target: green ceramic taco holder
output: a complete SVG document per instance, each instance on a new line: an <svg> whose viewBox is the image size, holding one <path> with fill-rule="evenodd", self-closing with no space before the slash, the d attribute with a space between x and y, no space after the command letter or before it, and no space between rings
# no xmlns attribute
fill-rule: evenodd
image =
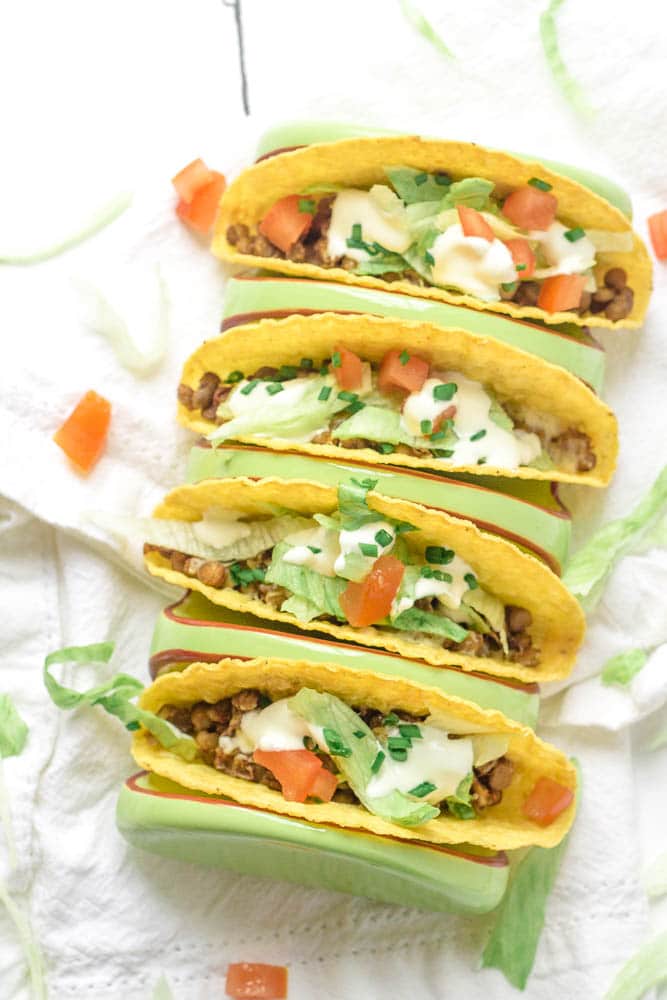
<svg viewBox="0 0 667 1000"><path fill-rule="evenodd" d="M592 339L575 326L576 337L536 323L513 320L498 314L484 312L394 292L345 285L325 281L265 276L238 275L227 282L223 310L222 330L267 318L280 318L296 313L309 314L321 312L359 313L431 323L438 326L463 328L477 334L495 339L567 369L599 393L603 384L605 365L605 351Z"/></svg>
<svg viewBox="0 0 667 1000"><path fill-rule="evenodd" d="M539 686L464 671L457 667L441 667L402 658L395 654L338 641L329 637L300 632L297 628L284 623L264 622L260 619L214 605L197 592L190 592L181 601L164 609L158 617L151 642L149 667L153 677L165 670L180 669L195 661L214 662L223 657L251 658L258 657L275 657L324 663L339 663L349 667L407 678L419 684L436 687L449 694L475 702L484 708L495 708L524 725L534 728L539 710Z"/></svg>
<svg viewBox="0 0 667 1000"><path fill-rule="evenodd" d="M469 481L463 477L418 471L402 472L360 462L331 460L313 456L288 453L273 453L265 449L239 445L221 445L214 449L203 442L190 449L186 476L187 482L193 483L212 478L261 478L276 477L287 480L304 479L335 487L353 478L368 477L378 480L377 491L387 496L408 500L471 520L482 529L502 536L545 561L558 574L567 558L571 532L571 519L550 483L478 477Z"/></svg>
<svg viewBox="0 0 667 1000"><path fill-rule="evenodd" d="M119 795L116 820L119 830L132 846L169 858L235 871L240 873L344 892L386 902L436 911L481 914L490 911L500 902L507 884L509 867L506 855L464 845L448 848L418 845L364 833L292 819L225 800L197 794L163 778L141 772L127 779Z"/></svg>

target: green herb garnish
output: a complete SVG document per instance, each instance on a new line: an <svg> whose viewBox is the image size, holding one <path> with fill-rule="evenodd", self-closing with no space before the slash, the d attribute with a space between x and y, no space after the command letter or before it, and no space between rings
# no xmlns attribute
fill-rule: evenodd
<svg viewBox="0 0 667 1000"><path fill-rule="evenodd" d="M440 401L448 401L452 399L458 388L456 383L451 382L437 385L433 389L433 399Z"/></svg>
<svg viewBox="0 0 667 1000"><path fill-rule="evenodd" d="M314 200L310 199L299 199L298 204L298 212L303 213L313 214L316 208L316 204Z"/></svg>
<svg viewBox="0 0 667 1000"><path fill-rule="evenodd" d="M477 580L473 573L468 573L464 575L464 580L468 585L469 589L473 590L477 589L479 585Z"/></svg>
<svg viewBox="0 0 667 1000"><path fill-rule="evenodd" d="M400 721L399 717L393 712L387 715L383 720L383 725L397 725Z"/></svg>
<svg viewBox="0 0 667 1000"><path fill-rule="evenodd" d="M398 728L401 736L411 739L423 739L420 728L416 724L408 723L401 723Z"/></svg>
<svg viewBox="0 0 667 1000"><path fill-rule="evenodd" d="M476 441L481 439L485 437L487 433L486 429L481 429L470 437L470 441Z"/></svg>
<svg viewBox="0 0 667 1000"><path fill-rule="evenodd" d="M318 396L318 400L322 401L326 401L328 400L332 390L332 386L323 386L320 391Z"/></svg>
<svg viewBox="0 0 667 1000"><path fill-rule="evenodd" d="M316 546L308 545L307 548L314 554L319 554L323 551L322 550L321 548Z"/></svg>
<svg viewBox="0 0 667 1000"><path fill-rule="evenodd" d="M414 179L414 183L419 186L425 183L428 178L428 174L425 172L415 174Z"/></svg>
<svg viewBox="0 0 667 1000"><path fill-rule="evenodd" d="M359 548L361 552L364 556L373 557L378 557L378 546L374 544L363 542L359 544Z"/></svg>
<svg viewBox="0 0 667 1000"><path fill-rule="evenodd" d="M371 771L374 775L378 772L386 756L384 752L380 750L377 754L371 765Z"/></svg>
<svg viewBox="0 0 667 1000"><path fill-rule="evenodd" d="M342 363L341 356L340 352L335 351L332 356L332 366L335 368L340 368Z"/></svg>
<svg viewBox="0 0 667 1000"><path fill-rule="evenodd" d="M282 365L279 370L278 374L278 378L286 380L290 380L296 378L297 374L297 367L292 365Z"/></svg>
<svg viewBox="0 0 667 1000"><path fill-rule="evenodd" d="M337 731L327 727L323 727L323 735L328 747L329 753L333 756L350 757L352 753L351 749L346 745Z"/></svg>
<svg viewBox="0 0 667 1000"><path fill-rule="evenodd" d="M436 457L447 458L451 458L454 453L454 449L433 449L433 452Z"/></svg>
<svg viewBox="0 0 667 1000"><path fill-rule="evenodd" d="M402 365L406 365L410 358L410 354L404 349L399 356L399 360Z"/></svg>
<svg viewBox="0 0 667 1000"><path fill-rule="evenodd" d="M402 736L390 736L388 739L387 744L389 751L396 750L406 750L411 748L412 744L409 738Z"/></svg>
<svg viewBox="0 0 667 1000"><path fill-rule="evenodd" d="M389 748L389 753L393 760L400 762L405 762L407 759L407 749L394 748L394 749Z"/></svg>
<svg viewBox="0 0 667 1000"><path fill-rule="evenodd" d="M314 367L314 363L313 359L309 358L301 358L299 366L300 368L309 370Z"/></svg>
<svg viewBox="0 0 667 1000"><path fill-rule="evenodd" d="M445 565L452 561L455 554L453 550L440 546L427 546L425 552L425 558L428 563Z"/></svg>
<svg viewBox="0 0 667 1000"><path fill-rule="evenodd" d="M392 541L392 536L389 532L384 529L380 529L374 536L375 540L379 546L383 547L387 547Z"/></svg>
<svg viewBox="0 0 667 1000"><path fill-rule="evenodd" d="M348 402L353 403L357 401L359 397L356 393L347 390L343 390L338 393L338 398Z"/></svg>
<svg viewBox="0 0 667 1000"><path fill-rule="evenodd" d="M562 234L568 241L572 243L577 241L585 237L585 232L583 228L579 227L574 228L566 231Z"/></svg>
<svg viewBox="0 0 667 1000"><path fill-rule="evenodd" d="M428 249L424 254L424 258L425 262L431 266L434 266L435 262L435 259Z"/></svg>
<svg viewBox="0 0 667 1000"><path fill-rule="evenodd" d="M266 387L266 393L272 396L280 392L284 391L283 384L279 382L275 382Z"/></svg>
<svg viewBox="0 0 667 1000"><path fill-rule="evenodd" d="M511 292L515 291L518 286L518 282L514 281L516 282L501 283L501 287L503 291L507 292Z"/></svg>
<svg viewBox="0 0 667 1000"><path fill-rule="evenodd" d="M552 190L552 185L545 181L536 177L532 177L534 178L529 179L528 184L539 190L546 192Z"/></svg>
<svg viewBox="0 0 667 1000"><path fill-rule="evenodd" d="M429 781L424 781L407 793L418 798L422 798L436 790L436 785Z"/></svg>
<svg viewBox="0 0 667 1000"><path fill-rule="evenodd" d="M382 454L392 454L395 450L395 445L385 442L379 444L378 447Z"/></svg>
<svg viewBox="0 0 667 1000"><path fill-rule="evenodd" d="M420 430L422 435L429 435L432 431L432 421L427 419L420 422Z"/></svg>
<svg viewBox="0 0 667 1000"><path fill-rule="evenodd" d="M256 379L253 379L245 386L240 390L242 395L249 395L256 387L259 383L260 380Z"/></svg>
<svg viewBox="0 0 667 1000"><path fill-rule="evenodd" d="M234 370L227 375L226 379L226 383L235 383L241 381L244 377L244 373L238 370Z"/></svg>

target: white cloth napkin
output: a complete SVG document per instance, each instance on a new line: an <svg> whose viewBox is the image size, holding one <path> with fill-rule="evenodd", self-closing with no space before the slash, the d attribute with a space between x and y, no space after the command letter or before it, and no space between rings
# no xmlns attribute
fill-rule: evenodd
<svg viewBox="0 0 667 1000"><path fill-rule="evenodd" d="M10 691L32 730L24 755L4 762L20 858L9 885L29 914L44 951L52 997L145 998L164 972L178 1000L220 996L227 961L256 960L290 964L290 1000L379 998L510 997L514 991L494 969L474 974L489 922L425 914L351 898L205 870L128 849L114 828L115 797L130 768L127 733L98 710L62 715L48 703L40 678L43 656L56 647L113 638L117 645L112 667L144 677L152 623L168 591L134 570L97 537L82 516L91 509L147 514L157 498L182 479L189 438L174 421L175 388L185 356L218 328L226 272L174 218L169 176L197 154L230 175L250 160L260 128L285 118L323 117L407 128L539 153L605 172L631 189L640 233L650 212L666 206L664 101L654 88L662 73L664 29L649 0L627 6L604 0L565 4L558 18L564 56L599 111L591 123L577 119L555 90L541 54L536 4L520 0L508 7L486 0L445 10L433 0L416 0L458 58L449 63L408 26L396 3L245 0L243 12L252 117L241 115L233 13L222 5L120 1L102 5L70 0L55 6L29 0L11 10L0 71L5 92L17 95L3 136L21 155L3 158L1 251L48 242L86 217L87 208L130 186L134 205L119 222L80 249L33 269L0 268L4 352L0 375L0 553L5 646L0 689ZM647 906L637 878L640 839L653 852L667 816L654 793L659 757L633 756L627 725L665 705L665 557L655 550L623 560L596 614L571 684L546 698L544 735L580 758L584 775L583 805L554 895L527 998L601 997L616 971L648 934ZM617 477L608 492L566 489L580 542L600 520L626 513L665 462L665 353L659 317L667 305L666 265L657 265L655 300L644 331L601 334L609 358L606 397L621 420L621 454ZM150 345L158 263L171 300L167 359L157 373L140 380L120 368L110 347L87 330L72 278L93 280L122 312L140 344ZM107 453L88 480L72 472L50 436L88 387L112 400L113 418ZM596 676L608 656L638 644L657 649L628 692L601 686ZM28 995L18 943L4 916L0 914L1 995L16 1000ZM75 683L92 684L94 673L83 670Z"/></svg>

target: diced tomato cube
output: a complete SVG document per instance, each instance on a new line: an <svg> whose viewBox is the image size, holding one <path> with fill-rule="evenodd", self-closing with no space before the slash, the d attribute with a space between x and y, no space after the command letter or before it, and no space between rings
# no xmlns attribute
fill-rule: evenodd
<svg viewBox="0 0 667 1000"><path fill-rule="evenodd" d="M534 253L530 246L529 242L524 239L518 238L504 241L511 254L519 279L526 279L532 276L535 270L536 258Z"/></svg>
<svg viewBox="0 0 667 1000"><path fill-rule="evenodd" d="M378 385L380 389L400 389L409 392L419 391L428 377L429 371L429 363L416 355L409 355L407 351L390 350L383 356L378 377Z"/></svg>
<svg viewBox="0 0 667 1000"><path fill-rule="evenodd" d="M316 754L306 749L300 750L266 751L258 749L253 753L253 760L270 771L281 784L282 794L287 801L304 802L309 794L314 781L322 767L322 762Z"/></svg>
<svg viewBox="0 0 667 1000"><path fill-rule="evenodd" d="M313 213L300 211L299 206L304 200L300 195L291 195L277 201L265 214L259 225L259 231L274 245L287 254L298 240L302 238L310 229L313 219Z"/></svg>
<svg viewBox="0 0 667 1000"><path fill-rule="evenodd" d="M228 966L225 987L226 995L234 1000L286 1000L287 996L288 971L286 967L259 963L233 963Z"/></svg>
<svg viewBox="0 0 667 1000"><path fill-rule="evenodd" d="M547 777L540 777L524 802L522 809L524 814L527 818L541 826L545 827L554 822L557 817L569 807L574 798L574 792L570 789Z"/></svg>
<svg viewBox="0 0 667 1000"><path fill-rule="evenodd" d="M545 279L540 288L537 304L539 308L551 313L565 311L579 306L587 278L582 275L555 275Z"/></svg>
<svg viewBox="0 0 667 1000"><path fill-rule="evenodd" d="M368 575L360 582L350 582L339 598L340 605L350 624L355 627L363 627L379 622L388 615L404 574L405 566L400 560L390 555L384 555L377 559Z"/></svg>
<svg viewBox="0 0 667 1000"><path fill-rule="evenodd" d="M479 211L467 206L458 205L457 210L464 237L480 237L485 239L490 242L494 242L495 236L492 228Z"/></svg>
<svg viewBox="0 0 667 1000"><path fill-rule="evenodd" d="M656 256L659 260L667 260L667 209L653 215L648 218L648 225L651 242Z"/></svg>
<svg viewBox="0 0 667 1000"><path fill-rule="evenodd" d="M361 360L354 352L350 351L343 347L337 346L334 350L334 362L332 367L338 386L344 390L353 390L361 387L363 378L363 365ZM340 364L335 363L340 358Z"/></svg>
<svg viewBox="0 0 667 1000"><path fill-rule="evenodd" d="M203 234L208 234L213 227L217 214L219 203L226 186L225 176L212 170L213 180L194 192L191 203L182 200L177 204L176 211L179 218L192 228Z"/></svg>
<svg viewBox="0 0 667 1000"><path fill-rule="evenodd" d="M513 224L524 230L546 230L553 222L555 218L558 204L556 197L549 193L528 185L512 192L503 203L502 212Z"/></svg>
<svg viewBox="0 0 667 1000"><path fill-rule="evenodd" d="M172 183L178 194L180 200L187 204L191 203L196 192L214 180L213 172L208 168L202 159L198 158L190 163L172 178Z"/></svg>
<svg viewBox="0 0 667 1000"><path fill-rule="evenodd" d="M333 773L322 766L321 770L317 774L309 792L309 796L320 799L323 802L330 802L338 786L338 781L336 777Z"/></svg>
<svg viewBox="0 0 667 1000"><path fill-rule="evenodd" d="M82 398L60 428L53 434L53 439L80 471L88 473L99 459L104 449L111 417L111 403L90 389Z"/></svg>

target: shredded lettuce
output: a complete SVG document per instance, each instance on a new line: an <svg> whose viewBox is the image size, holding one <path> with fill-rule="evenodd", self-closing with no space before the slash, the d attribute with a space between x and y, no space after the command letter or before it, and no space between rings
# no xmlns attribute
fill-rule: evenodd
<svg viewBox="0 0 667 1000"><path fill-rule="evenodd" d="M12 899L5 885L0 880L0 901L5 907L9 917L16 929L28 964L31 986L31 1000L46 1000L47 995L44 963L40 948L28 920Z"/></svg>
<svg viewBox="0 0 667 1000"><path fill-rule="evenodd" d="M550 0L547 9L540 15L540 33L544 54L555 83L565 98L571 105L575 111L587 118L593 114L593 109L584 95L579 84L570 74L565 64L559 48L556 20L556 15L565 0Z"/></svg>
<svg viewBox="0 0 667 1000"><path fill-rule="evenodd" d="M510 431L514 429L514 424L511 418L505 411L502 406L487 388L487 393L491 398L491 405L489 411L489 417L497 425L502 428Z"/></svg>
<svg viewBox="0 0 667 1000"><path fill-rule="evenodd" d="M647 866L642 875L642 884L647 894L651 897L657 897L667 894L667 851L657 857Z"/></svg>
<svg viewBox="0 0 667 1000"><path fill-rule="evenodd" d="M132 200L132 193L125 192L120 194L106 204L82 227L54 244L23 254L0 253L0 264L15 265L30 265L42 262L59 255L83 242L104 228L126 211Z"/></svg>
<svg viewBox="0 0 667 1000"><path fill-rule="evenodd" d="M21 754L25 745L28 734L28 727L18 712L9 694L0 694L0 757L4 758Z"/></svg>
<svg viewBox="0 0 667 1000"><path fill-rule="evenodd" d="M356 530L364 525L381 519L381 515L367 505L367 494L377 486L377 480L370 478L359 480L352 478L347 482L341 483L338 488L338 508L340 513L341 525L344 530Z"/></svg>
<svg viewBox="0 0 667 1000"><path fill-rule="evenodd" d="M306 623L316 618L322 613L321 608L308 599L299 596L293 595L282 603L280 611L292 614L301 622Z"/></svg>
<svg viewBox="0 0 667 1000"><path fill-rule="evenodd" d="M435 30L431 24L418 9L412 4L411 0L399 0L401 9L403 14L408 21L422 36L427 41L441 54L450 59L456 59L455 55L447 46L442 38Z"/></svg>
<svg viewBox="0 0 667 1000"><path fill-rule="evenodd" d="M90 282L77 279L75 285L88 310L87 324L91 330L108 341L121 365L134 374L141 377L151 374L162 364L166 354L169 335L169 305L166 287L158 264L156 273L159 290L159 303L156 327L152 345L148 351L143 352L138 349L129 332L127 324L98 288Z"/></svg>
<svg viewBox="0 0 667 1000"><path fill-rule="evenodd" d="M434 174L426 174L414 168L398 166L385 168L385 172L391 184L398 195L407 206L411 206L426 202L430 203L428 207L430 212L437 212L436 206L446 194L451 180L444 174L439 176L438 180ZM415 216L408 208L408 217L410 221L414 221ZM417 215L422 214L422 210L418 209Z"/></svg>
<svg viewBox="0 0 667 1000"><path fill-rule="evenodd" d="M441 211L461 205L473 208L479 211L489 210L494 208L490 198L495 186L493 182L482 178L471 177L463 179L452 184L441 204Z"/></svg>
<svg viewBox="0 0 667 1000"><path fill-rule="evenodd" d="M207 560L229 561L250 558L273 546L288 535L311 525L311 520L294 515L284 515L260 521L249 522L250 531L247 535L224 546L213 546L202 540L195 528L196 522L189 522L155 518L137 518L100 512L89 514L89 520L121 540L140 536L143 542L163 548L170 549Z"/></svg>
<svg viewBox="0 0 667 1000"><path fill-rule="evenodd" d="M152 995L152 1000L174 1000L173 994L165 975L163 974L157 982Z"/></svg>
<svg viewBox="0 0 667 1000"><path fill-rule="evenodd" d="M498 968L511 984L520 989L524 989L533 966L541 933L545 920L546 905L557 876L569 839L569 833L555 848L532 847L515 867L510 885L498 909L495 923L482 955L482 967ZM581 776L578 762L572 759L578 771L577 802L580 794Z"/></svg>
<svg viewBox="0 0 667 1000"><path fill-rule="evenodd" d="M422 610L416 607L412 607L402 612L396 617L391 620L392 626L401 630L413 632L422 632L433 635L442 636L455 642L462 642L469 633L466 629L450 619L435 613Z"/></svg>
<svg viewBox="0 0 667 1000"><path fill-rule="evenodd" d="M667 930L646 944L625 964L604 996L603 1000L640 1000L653 987L667 980Z"/></svg>
<svg viewBox="0 0 667 1000"><path fill-rule="evenodd" d="M445 801L451 814L462 820L475 819L475 811L471 804L471 800L473 773L471 771L458 785L455 794L446 798Z"/></svg>
<svg viewBox="0 0 667 1000"><path fill-rule="evenodd" d="M355 268L355 273L363 275L380 275L388 273L401 273L408 268L407 262L403 256L395 253L383 252L379 252L376 256L369 260L365 260L358 263Z"/></svg>
<svg viewBox="0 0 667 1000"><path fill-rule="evenodd" d="M604 665L601 674L601 682L607 686L614 684L627 686L642 669L647 661L649 653L641 648L634 648L612 656Z"/></svg>
<svg viewBox="0 0 667 1000"><path fill-rule="evenodd" d="M610 522L600 529L570 560L563 576L563 581L571 592L575 595L587 612L592 611L600 599L606 579L616 562L624 555L633 549L655 521L662 514L667 503L667 466L665 466L647 494L628 516Z"/></svg>
<svg viewBox="0 0 667 1000"><path fill-rule="evenodd" d="M586 236L593 244L598 253L632 253L634 245L634 238L632 233L629 229L623 232L615 232L604 230L591 229L586 228Z"/></svg>
<svg viewBox="0 0 667 1000"><path fill-rule="evenodd" d="M408 434L401 426L401 414L396 410L387 409L377 406L368 405L353 414L335 428L332 435L337 439L343 440L360 438L381 443L395 444L404 444L415 447L425 447L423 442Z"/></svg>
<svg viewBox="0 0 667 1000"><path fill-rule="evenodd" d="M505 617L505 607L500 599L479 587L475 589L467 591L463 598L464 605L473 612L473 623L477 626L477 630L484 633L491 631L496 634L506 655L509 651Z"/></svg>
<svg viewBox="0 0 667 1000"><path fill-rule="evenodd" d="M284 587L294 595L306 600L310 609L317 608L317 615L327 614L344 621L344 616L339 601L340 596L347 585L347 581L334 577L327 577L305 566L285 563L284 556L290 546L282 541L273 551L271 564L265 575L265 581Z"/></svg>
<svg viewBox="0 0 667 1000"><path fill-rule="evenodd" d="M397 790L378 798L369 798L367 788L373 776L372 766L382 748L373 733L356 712L338 698L330 694L303 688L289 702L290 709L311 724L333 732L344 750L344 754L334 756L335 762L345 779L361 801L370 811L400 825L411 827L420 825L439 815L439 810L429 803L421 801Z"/></svg>
<svg viewBox="0 0 667 1000"><path fill-rule="evenodd" d="M53 664L76 664L109 663L115 645L109 641L85 646L66 647L51 653L44 660L43 681L52 700L58 708L69 710L85 705L100 705L110 714L120 719L128 729L134 730L142 726L151 732L164 748L190 761L198 755L197 745L191 737L187 736L166 720L133 704L132 700L143 691L144 685L134 677L121 673L102 684L83 692L60 684L49 670Z"/></svg>
<svg viewBox="0 0 667 1000"><path fill-rule="evenodd" d="M528 467L538 469L544 471L548 471L556 467L554 463L546 451L543 450L538 456L525 465Z"/></svg>

